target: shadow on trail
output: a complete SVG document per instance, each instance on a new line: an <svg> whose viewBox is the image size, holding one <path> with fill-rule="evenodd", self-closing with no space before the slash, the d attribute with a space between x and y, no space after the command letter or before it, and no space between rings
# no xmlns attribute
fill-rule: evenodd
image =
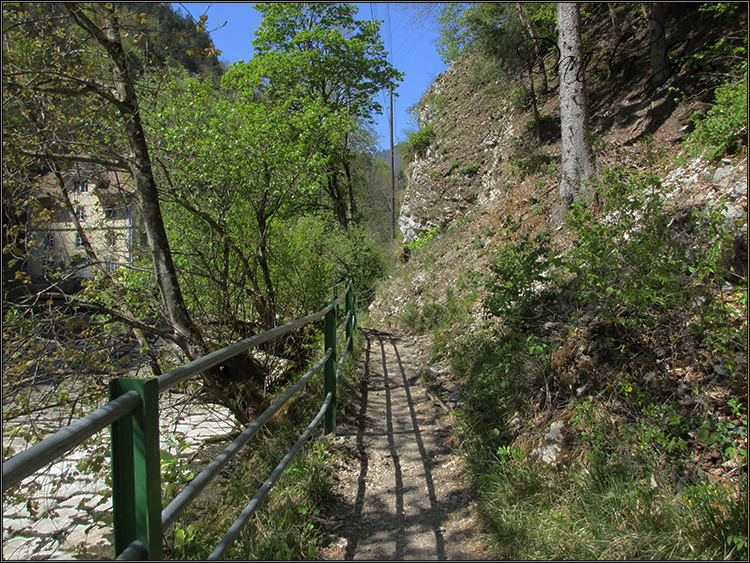
<svg viewBox="0 0 750 563"><path fill-rule="evenodd" d="M389 553L396 560L409 558L446 560L443 522L451 508L438 502L431 468L433 464L426 446L406 371L399 348L400 339L386 332L363 330L366 341L362 394L357 427L357 445L360 463L353 519L354 527L364 519L382 524L376 529L371 527L349 536L345 556L345 560L373 556L378 559L378 552L363 554L356 550L366 544L392 545L394 550ZM372 489L371 460L373 455L390 458L395 485L377 491ZM374 451L372 445L384 437L387 441L387 453ZM384 406L374 395L380 396L379 390L384 393ZM421 462L421 467L415 461L417 454ZM427 497L429 506L423 501Z"/></svg>

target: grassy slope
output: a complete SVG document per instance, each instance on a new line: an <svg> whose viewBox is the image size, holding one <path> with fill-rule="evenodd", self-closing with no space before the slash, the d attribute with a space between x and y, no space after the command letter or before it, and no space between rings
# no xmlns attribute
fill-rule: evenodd
<svg viewBox="0 0 750 563"><path fill-rule="evenodd" d="M413 213L427 218L427 227L441 227L440 234L417 249L380 292L371 315L372 322L399 322L415 329L434 331L436 357L449 358L456 373L464 378L465 405L457 438L471 464L488 523L496 532L500 553L512 558L593 558L740 557L747 552L746 462L747 438L747 279L725 274L709 251L717 248L707 228L659 231L684 209L711 215L700 202L711 186L705 181L676 189L670 200L658 204L644 196L640 217L628 234L653 231L607 247L601 240L625 235L625 230L592 230L604 215L632 204L633 197L618 200L613 185L633 196L639 188L693 158L683 145L689 117L706 100L696 88L696 76L678 76L671 84L687 93L680 105L667 87L651 98L642 98L638 82L614 78L590 83L592 127L597 136L597 159L604 179L607 167L619 171L619 182L609 178L597 187L577 232L569 222L562 229L549 221L555 207L560 148L555 80L541 110L545 118L545 146L533 147L529 113L513 102L513 89L484 80L489 68L468 57L440 77L424 99L434 112L435 140L423 160L413 164L406 201ZM550 232L548 243L553 255L572 248L581 235L593 234L577 261L597 265L575 275L572 256L557 280L544 282L546 290L531 297L517 291L542 287L522 277L543 270L528 258L539 248L541 232ZM531 454L556 420L565 426L557 464L538 463ZM499 316L485 317L486 282L493 279L526 310L498 308ZM710 21L675 12L674 37L700 36L712 41ZM680 261L688 248L708 251L693 262L711 289L703 297ZM585 280L623 290L619 302L584 298ZM607 271L622 267L621 258L631 259L627 277L608 279ZM604 22L590 32L611 47ZM747 214L729 233L740 241ZM650 265L665 239L671 246ZM714 304L694 308L696 295ZM733 281L731 292L716 289ZM698 164L711 174L716 165ZM691 219L689 225L709 224Z"/></svg>

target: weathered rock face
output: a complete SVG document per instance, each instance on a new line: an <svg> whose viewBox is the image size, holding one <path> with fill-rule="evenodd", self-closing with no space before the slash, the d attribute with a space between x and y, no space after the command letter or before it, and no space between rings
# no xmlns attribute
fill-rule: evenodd
<svg viewBox="0 0 750 563"><path fill-rule="evenodd" d="M408 244L424 233L437 227L445 230L475 202L484 203L497 197L503 182L503 169L500 165L505 160L514 134L513 113L506 102L477 91L467 81L472 62L468 60L459 60L439 76L424 95L418 119L421 127L432 126L436 134L435 139L424 155L411 161L407 167L408 184L399 215L399 227L403 235L403 244Z"/></svg>

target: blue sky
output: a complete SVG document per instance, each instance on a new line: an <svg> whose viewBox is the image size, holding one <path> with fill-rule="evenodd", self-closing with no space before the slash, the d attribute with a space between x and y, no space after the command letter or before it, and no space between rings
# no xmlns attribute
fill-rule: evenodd
<svg viewBox="0 0 750 563"><path fill-rule="evenodd" d="M395 115L394 130L394 143L405 140L404 130L413 128L406 108L416 103L435 78L447 68L437 53L434 44L437 33L433 25L412 25L413 13L402 3L373 2L369 3L353 3L359 7L358 18L384 20L380 27L381 35L393 65L404 74L404 79L395 92L398 96L394 96ZM212 30L218 25L227 24L211 33L216 48L222 51L220 59L230 62L252 59L254 32L259 24L261 14L252 7L252 3L237 2L195 3L171 3L176 8L189 12L196 21L205 12L208 17L208 29ZM376 131L379 137L377 142L381 149L388 149L389 143L388 108L382 115L376 117ZM382 92L379 97L380 104L385 107L389 104L387 92Z"/></svg>

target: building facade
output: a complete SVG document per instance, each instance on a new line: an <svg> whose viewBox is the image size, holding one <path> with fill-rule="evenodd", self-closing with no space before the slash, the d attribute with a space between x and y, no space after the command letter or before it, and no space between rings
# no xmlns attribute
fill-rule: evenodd
<svg viewBox="0 0 750 563"><path fill-rule="evenodd" d="M47 276L54 272L61 273L66 277L81 278L91 278L97 269L111 273L123 266L132 264L135 257L145 244L145 234L142 228L135 189L128 175L112 171L98 174L84 174L79 172L64 179L66 188L64 192L56 177L51 174L44 177L34 193L34 207L28 215L27 244L32 254L26 271L33 277ZM87 238L97 259L92 259L87 253L84 244Z"/></svg>

